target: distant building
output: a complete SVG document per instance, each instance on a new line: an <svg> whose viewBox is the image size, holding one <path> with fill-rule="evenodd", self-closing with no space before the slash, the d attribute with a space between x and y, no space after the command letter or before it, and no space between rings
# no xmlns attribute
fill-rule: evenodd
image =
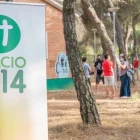
<svg viewBox="0 0 140 140"><path fill-rule="evenodd" d="M70 72L68 61L65 48L65 44L63 31L62 14L62 5L58 2L55 0L11 0L9 1L17 2L42 3L46 4L46 29L48 41L48 44L46 44L47 48L47 59L46 63L47 73L46 71L47 79L47 86L48 90L58 90L69 89L73 88L73 83Z"/></svg>

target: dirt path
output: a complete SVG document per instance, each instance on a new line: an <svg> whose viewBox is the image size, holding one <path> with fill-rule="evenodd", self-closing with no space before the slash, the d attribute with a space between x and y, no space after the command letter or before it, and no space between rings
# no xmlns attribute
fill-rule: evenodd
<svg viewBox="0 0 140 140"><path fill-rule="evenodd" d="M49 140L140 140L140 100L124 99L111 100L106 100L104 99L105 95L104 89L101 85L100 92L100 94L96 95L95 96L97 100L97 105L100 115L102 123L102 126L98 128L97 127L89 126L83 126L82 123L79 111L79 104L76 98L76 94L75 91L66 91L54 93L48 93L48 109L49 131ZM132 90L135 91L139 91L139 87L137 86ZM93 88L94 91L94 85L92 88Z"/></svg>

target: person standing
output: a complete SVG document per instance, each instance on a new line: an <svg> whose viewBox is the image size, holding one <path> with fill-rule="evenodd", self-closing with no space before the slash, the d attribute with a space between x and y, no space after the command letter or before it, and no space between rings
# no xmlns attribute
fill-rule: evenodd
<svg viewBox="0 0 140 140"><path fill-rule="evenodd" d="M135 74L136 80L140 80L139 71L139 61L137 56L136 56L134 61L133 64L134 69L136 76Z"/></svg>
<svg viewBox="0 0 140 140"><path fill-rule="evenodd" d="M127 73L127 72L129 68L129 62L127 61L125 56L123 55L120 56L120 62L122 63L117 63L119 68L119 74L121 83L120 92L120 97L123 98L127 98L131 96L130 83L130 79Z"/></svg>
<svg viewBox="0 0 140 140"><path fill-rule="evenodd" d="M104 77L102 75L103 69L102 71L102 66L103 60L102 62L101 57L99 54L97 57L97 60L94 65L96 73L96 95L98 92L98 87L101 79L103 83L104 85Z"/></svg>
<svg viewBox="0 0 140 140"><path fill-rule="evenodd" d="M83 64L82 64L85 74L85 76L88 81L90 86L91 86L90 77L91 68L87 62L86 63L87 59L88 58L84 57L82 59Z"/></svg>
<svg viewBox="0 0 140 140"><path fill-rule="evenodd" d="M110 59L109 53L108 55L107 53L104 57L105 59L103 63L102 62L102 67L103 71L104 79L106 90L106 98L111 98L109 97L109 93L111 89L112 95L111 99L112 98L116 97L115 88L115 81L113 69L114 65L113 67L113 63Z"/></svg>

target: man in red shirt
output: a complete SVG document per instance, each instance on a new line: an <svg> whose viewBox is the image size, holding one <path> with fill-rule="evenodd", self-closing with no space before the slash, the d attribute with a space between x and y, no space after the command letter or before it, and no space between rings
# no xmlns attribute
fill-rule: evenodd
<svg viewBox="0 0 140 140"><path fill-rule="evenodd" d="M134 61L133 64L134 69L137 77L137 80L140 80L139 75L139 61L137 56L136 56Z"/></svg>
<svg viewBox="0 0 140 140"><path fill-rule="evenodd" d="M106 98L109 98L109 89L111 89L112 94L112 98L116 97L115 96L115 90L114 85L115 87L115 82L113 68L113 66L114 68L113 63L110 59L110 58L109 54L108 54L104 56L105 58L104 62L102 64L103 73L104 77L104 80L106 88Z"/></svg>

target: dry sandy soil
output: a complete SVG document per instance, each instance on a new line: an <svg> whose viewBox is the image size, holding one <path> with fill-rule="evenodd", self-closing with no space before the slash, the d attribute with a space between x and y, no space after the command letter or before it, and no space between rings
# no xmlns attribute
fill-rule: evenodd
<svg viewBox="0 0 140 140"><path fill-rule="evenodd" d="M140 100L128 99L110 99L108 100L104 99L105 97L104 87L101 84L99 94L95 95L97 103L97 106L99 111L102 124L102 126L101 127L89 126L85 126L83 125L80 117L79 108L79 103L77 100L75 91L68 91L58 92L48 93L48 117L49 123L48 121L49 129L49 140L140 140ZM135 91L136 91L140 93L140 82L137 82L137 85L134 87L132 87L132 92L134 95ZM92 83L92 88L94 94L95 88L95 87L94 83ZM118 86L117 93L119 93L119 88Z"/></svg>

